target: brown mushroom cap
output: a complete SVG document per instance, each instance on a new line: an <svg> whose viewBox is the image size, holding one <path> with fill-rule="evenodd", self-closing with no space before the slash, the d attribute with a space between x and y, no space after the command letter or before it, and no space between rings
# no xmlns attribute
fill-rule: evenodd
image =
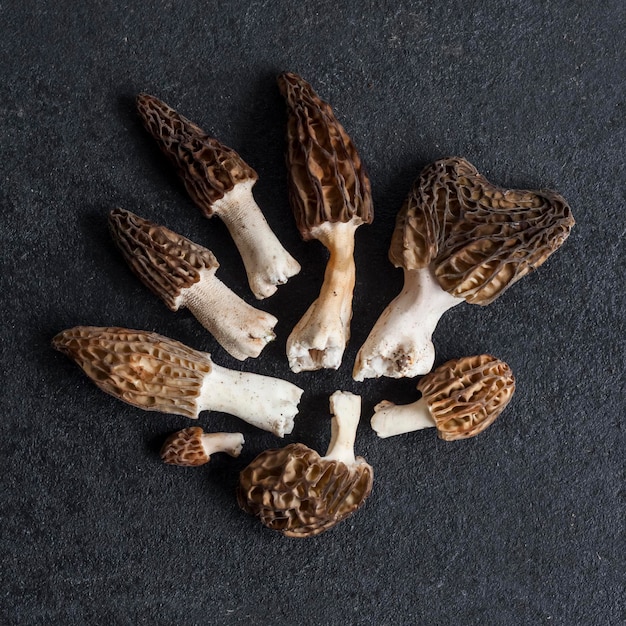
<svg viewBox="0 0 626 626"><path fill-rule="evenodd" d="M440 160L426 167L416 181L398 216L388 256L396 267L418 269L433 265L436 277L441 287L451 294L474 304L488 305L512 284L539 266L563 244L575 222L565 199L554 191L509 190L492 185L466 159L453 157Z"/></svg>
<svg viewBox="0 0 626 626"><path fill-rule="evenodd" d="M208 135L198 126L155 97L142 92L137 98L137 108L145 127L158 143L161 149L175 166L190 196L206 217L211 217L213 213L212 205L219 200L238 183L246 181L256 181L258 177L256 172L241 158L239 154Z"/></svg>
<svg viewBox="0 0 626 626"><path fill-rule="evenodd" d="M60 332L52 341L52 346L74 360L99 388L117 398L142 409L177 414L196 419L199 413L197 403L204 378L212 371L212 362L207 354L191 349L181 343L155 333L112 327L94 327L80 326Z"/></svg>
<svg viewBox="0 0 626 626"><path fill-rule="evenodd" d="M290 537L308 537L316 535L332 527L356 511L370 494L373 482L373 469L360 457L356 458L357 464L351 467L338 460L326 460L307 446L298 443L289 445L283 448L264 451L241 472L237 495L240 507L245 511L260 518L261 522L270 529L277 530Z"/></svg>
<svg viewBox="0 0 626 626"><path fill-rule="evenodd" d="M162 459L165 463L182 466L199 466L210 462L210 457L206 452L202 442L203 429L199 427L190 427L174 433L167 438L162 447L160 453Z"/></svg>
<svg viewBox="0 0 626 626"><path fill-rule="evenodd" d="M509 366L504 362L490 355L480 355L450 360L423 377L417 386L429 408L440 438L449 441L473 437L487 428L500 415L511 399L515 389L515 379Z"/></svg>
<svg viewBox="0 0 626 626"><path fill-rule="evenodd" d="M355 219L359 223L372 223L373 213L370 182L353 142L335 116L329 104L321 100L309 84L295 73L283 73L278 78L279 87L288 104L287 151L290 201L299 230L304 240L313 238L310 230L326 222L348 222Z"/></svg>
<svg viewBox="0 0 626 626"><path fill-rule="evenodd" d="M151 291L163 299L171 310L176 311L179 307L178 299L182 290L190 287L199 281L203 271L215 272L219 266L217 259L209 250L170 230L122 209L114 209L109 216L109 224L112 236L132 270Z"/></svg>

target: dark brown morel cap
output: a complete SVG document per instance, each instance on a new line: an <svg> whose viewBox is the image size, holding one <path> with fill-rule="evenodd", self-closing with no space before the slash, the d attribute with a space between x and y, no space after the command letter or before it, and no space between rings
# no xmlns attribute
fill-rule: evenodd
<svg viewBox="0 0 626 626"><path fill-rule="evenodd" d="M282 73L278 79L279 87L288 104L287 149L287 165L289 172L289 186L290 200L299 231L305 240L313 238L310 230L326 222L347 222L358 219L360 223L372 223L373 213L370 182L353 142L336 118L330 105L321 100L309 84L295 73Z"/></svg>
<svg viewBox="0 0 626 626"><path fill-rule="evenodd" d="M182 466L198 466L206 464L210 461L210 457L206 452L202 441L203 429L199 427L190 427L174 433L167 438L162 447L160 453L162 459L165 463Z"/></svg>
<svg viewBox="0 0 626 626"><path fill-rule="evenodd" d="M137 108L145 127L158 143L161 149L175 166L190 196L206 217L211 217L213 213L212 205L219 200L237 184L246 181L256 181L258 177L256 172L241 158L239 154L208 135L198 126L155 97L142 92L137 99Z"/></svg>
<svg viewBox="0 0 626 626"><path fill-rule="evenodd" d="M197 399L200 394L203 380L212 369L212 363L208 355L189 348L181 343L155 333L112 327L94 327L80 326L60 332L52 341L52 346L74 360L100 389L130 404L146 410L177 414L196 419L198 415Z"/></svg>
<svg viewBox="0 0 626 626"><path fill-rule="evenodd" d="M481 175L472 164L462 158L446 158L427 166L416 181L397 218L389 253L390 260L397 267L417 269L432 265L440 286L454 296L464 298L468 303L488 305L512 284L539 266L563 244L575 222L568 204L562 196L552 191L509 190L494 186Z"/></svg>
<svg viewBox="0 0 626 626"><path fill-rule="evenodd" d="M179 307L178 299L182 290L190 287L200 280L201 272L206 271L214 274L219 266L217 259L209 250L170 230L122 209L114 209L109 215L109 226L113 238L132 270L151 291L164 300L171 310L176 311Z"/></svg>
<svg viewBox="0 0 626 626"><path fill-rule="evenodd" d="M448 441L470 438L480 433L493 423L510 401L515 389L515 381L510 367L502 361L490 355L480 355L452 360L445 363L422 378L417 386L428 406L437 428L440 438Z"/></svg>
<svg viewBox="0 0 626 626"><path fill-rule="evenodd" d="M291 537L309 537L319 534L335 525L356 511L365 501L372 489L373 479L373 469L358 456L359 463L351 467L338 460L326 460L316 452L302 444L292 444L280 449L267 450L254 459L241 473L238 489L238 501L241 508L248 513L258 517L265 526Z"/></svg>

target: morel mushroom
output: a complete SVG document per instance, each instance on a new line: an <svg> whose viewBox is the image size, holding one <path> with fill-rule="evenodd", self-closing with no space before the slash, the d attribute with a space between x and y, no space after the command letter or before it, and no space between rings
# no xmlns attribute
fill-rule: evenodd
<svg viewBox="0 0 626 626"><path fill-rule="evenodd" d="M354 443L361 410L361 398L348 392L337 391L330 398L330 409L333 414L331 441L326 455L322 457L316 452L301 443L291 444L281 449L267 450L254 459L241 473L238 491L238 500L241 508L252 515L257 516L264 525L291 537L311 537L329 529L355 512L364 502L371 492L373 480L373 468L361 457L354 457Z"/></svg>
<svg viewBox="0 0 626 626"><path fill-rule="evenodd" d="M227 369L214 364L209 354L192 349L179 342L151 332L112 327L94 327L80 326L60 332L53 340L53 347L74 360L100 389L132 405L145 410L176 414L196 419L203 410L219 411L232 414L253 425L282 437L292 431L298 403L304 390L284 380Z"/></svg>
<svg viewBox="0 0 626 626"><path fill-rule="evenodd" d="M222 283L215 275L219 263L211 251L165 228L122 209L115 209L110 213L109 224L113 238L133 271L148 288L161 298L172 311L186 306L228 353L241 361L249 357L257 357L266 345L275 338L273 329L278 320L272 315L256 309L249 305Z"/></svg>
<svg viewBox="0 0 626 626"><path fill-rule="evenodd" d="M350 334L353 290L355 282L354 239L356 228L362 224L372 222L373 216L370 182L352 141L336 118L330 106L319 98L308 83L296 74L284 73L278 79L280 89L288 104L287 153L287 164L289 171L289 195L298 228L304 240L317 239L329 250L330 256L319 296L295 327L287 340L287 353L291 369L295 372L325 368L338 369Z"/></svg>
<svg viewBox="0 0 626 626"><path fill-rule="evenodd" d="M245 442L242 433L205 433L201 427L191 427L176 432L168 437L162 446L160 454L163 461L168 464L183 466L200 466L209 462L213 453L224 452L234 457L238 457Z"/></svg>
<svg viewBox="0 0 626 626"><path fill-rule="evenodd" d="M147 94L140 94L137 99L137 108L147 130L157 141L161 149L174 165L192 199L206 217L219 216L225 223L242 257L252 292L259 300L270 296L292 276L300 272L300 265L283 247L269 226L252 195L252 188L258 177L257 173L234 151L208 135L195 124L155 97Z"/></svg>
<svg viewBox="0 0 626 626"><path fill-rule="evenodd" d="M414 185L398 216L388 256L395 266L404 268L404 288L382 313L357 356L353 372L355 380L383 376L396 378L417 376L429 372L434 360L434 349L431 339L438 320L446 310L464 301L474 304L488 305L519 279L538 267L563 244L575 222L565 199L554 191L508 190L492 185L467 160L460 158L445 158L426 167Z"/></svg>
<svg viewBox="0 0 626 626"><path fill-rule="evenodd" d="M370 424L381 438L410 432L429 427L436 427L440 438L449 441L473 437L487 428L500 415L511 399L515 389L515 382L510 366L490 355L480 355L448 361L421 379L417 386L422 395L419 400L411 404L398 406L386 400L378 404Z"/></svg>

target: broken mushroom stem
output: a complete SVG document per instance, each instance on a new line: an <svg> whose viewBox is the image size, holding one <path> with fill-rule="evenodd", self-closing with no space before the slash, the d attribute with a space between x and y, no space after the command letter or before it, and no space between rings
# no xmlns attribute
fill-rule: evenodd
<svg viewBox="0 0 626 626"><path fill-rule="evenodd" d="M402 292L386 307L371 331L366 341L357 354L353 374L355 380L362 381L366 378L384 376L396 378L423 375L431 370L435 357L435 353L432 336L439 320L446 311L464 301L446 292L439 284L430 267L418 269L404 269L404 284Z"/></svg>
<svg viewBox="0 0 626 626"><path fill-rule="evenodd" d="M354 453L354 447L361 411L361 397L348 392L337 391L330 396L330 410L333 415L331 426L331 439L326 454L323 458L328 461L333 460L340 461L349 466L354 465L356 461Z"/></svg>
<svg viewBox="0 0 626 626"><path fill-rule="evenodd" d="M201 279L187 290L181 297L181 302L215 338L225 350L235 358L242 361L249 357L257 357L266 345L275 339L274 327L278 320L271 314L252 307L238 296L215 276L205 276L201 274Z"/></svg>
<svg viewBox="0 0 626 626"><path fill-rule="evenodd" d="M415 402L405 405L397 405L389 401L383 401L377 404L374 409L375 413L371 420L371 426L380 438L385 438L420 430L425 428L436 427L436 423L432 417L427 403L423 397Z"/></svg>
<svg viewBox="0 0 626 626"><path fill-rule="evenodd" d="M287 341L287 351L290 368L295 372L325 368L336 369L340 366L344 350L350 335L350 323L352 316L352 301L355 282L354 241L355 231L359 224L354 221L343 223L325 223L315 228L315 235L329 251L330 255L326 268L323 282L319 295L294 328Z"/></svg>
<svg viewBox="0 0 626 626"><path fill-rule="evenodd" d="M272 432L281 437L285 434L289 434L293 428L293 418L297 412L296 405L303 393L301 389L284 380L252 373L231 370L212 363L212 370L203 383L198 400L199 411L205 410L218 411L235 415L252 425Z"/></svg>
<svg viewBox="0 0 626 626"><path fill-rule="evenodd" d="M242 258L251 290L257 299L267 298L276 292L278 286L286 283L289 278L300 271L300 265L283 247L268 224L253 196L252 191L255 180L247 180L236 185L213 205L213 211L225 224Z"/></svg>
<svg viewBox="0 0 626 626"><path fill-rule="evenodd" d="M217 433L203 433L201 437L201 442L204 451L208 457L215 453L222 452L234 457L238 457L241 453L243 446L245 442L243 434L239 433L234 433L221 432Z"/></svg>

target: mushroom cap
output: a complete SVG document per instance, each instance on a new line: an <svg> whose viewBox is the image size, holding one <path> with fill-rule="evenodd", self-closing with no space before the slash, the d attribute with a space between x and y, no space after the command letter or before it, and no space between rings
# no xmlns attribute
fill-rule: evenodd
<svg viewBox="0 0 626 626"><path fill-rule="evenodd" d="M146 129L155 139L164 153L175 166L190 196L206 217L213 216L213 204L219 200L237 184L246 181L256 181L258 177L256 172L243 160L239 154L208 135L198 126L155 97L142 92L137 98L137 109Z"/></svg>
<svg viewBox="0 0 626 626"><path fill-rule="evenodd" d="M515 379L509 366L504 362L490 355L480 355L450 360L423 377L417 386L429 408L436 425L440 438L449 441L473 437L487 428L500 415L511 399L515 389Z"/></svg>
<svg viewBox="0 0 626 626"><path fill-rule="evenodd" d="M473 304L488 305L512 284L539 266L563 244L575 222L568 204L560 194L547 190L509 190L492 185L464 158L451 157L437 161L427 166L416 181L397 218L389 253L390 260L397 267L420 269L432 264L437 280L444 290Z"/></svg>
<svg viewBox="0 0 626 626"><path fill-rule="evenodd" d="M52 346L74 360L100 389L127 403L145 410L176 414L196 419L199 413L197 402L204 378L213 370L210 355L192 349L179 342L154 333L115 327L97 327L79 326L63 331L52 339Z"/></svg>
<svg viewBox="0 0 626 626"><path fill-rule="evenodd" d="M211 251L168 229L120 208L112 210L109 216L109 224L112 237L120 249L126 261L137 276L153 293L162 298L170 309L174 311L178 310L181 291L192 286L200 280L202 272L214 273L220 265Z"/></svg>
<svg viewBox="0 0 626 626"><path fill-rule="evenodd" d="M165 463L182 466L199 466L210 462L210 457L206 452L202 442L202 435L205 433L201 427L191 427L176 432L169 436L162 446L160 454L162 459Z"/></svg>
<svg viewBox="0 0 626 626"><path fill-rule="evenodd" d="M290 537L310 537L321 533L337 524L360 508L371 492L373 481L373 469L359 456L356 464L349 466L340 461L326 460L316 452L301 443L295 443L280 449L266 450L258 456L241 472L237 495L240 507L245 511L259 518L262 523L270 529L277 530Z"/></svg>
<svg viewBox="0 0 626 626"><path fill-rule="evenodd" d="M289 172L289 191L290 201L301 237L306 240L314 238L310 230L326 222L344 222L355 221L359 224L373 222L373 212L370 181L355 147L342 125L338 122L329 104L321 100L309 84L295 73L283 73L278 78L279 87L288 104L287 147L286 161Z"/></svg>

